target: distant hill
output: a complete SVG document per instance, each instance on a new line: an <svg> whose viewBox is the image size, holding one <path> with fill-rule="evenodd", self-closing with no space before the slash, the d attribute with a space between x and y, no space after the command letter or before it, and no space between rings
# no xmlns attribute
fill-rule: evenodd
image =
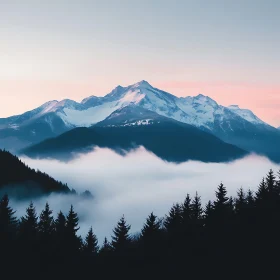
<svg viewBox="0 0 280 280"><path fill-rule="evenodd" d="M31 157L50 157L62 159L70 159L74 152L87 152L95 146L109 148L120 153L124 153L140 146L144 146L149 151L164 160L174 162L183 162L189 160L197 160L207 162L224 162L243 157L247 152L233 145L228 144L211 134L197 128L157 114L153 112L134 105L131 105L118 110L113 113L103 121L89 128L77 128L63 134L55 138L49 139L23 150L22 153Z"/></svg>
<svg viewBox="0 0 280 280"><path fill-rule="evenodd" d="M45 173L30 168L21 161L18 157L13 155L7 151L0 150L0 194L8 193L11 196L19 198L28 198L40 195L54 193L70 193L70 190L67 185L57 181Z"/></svg>

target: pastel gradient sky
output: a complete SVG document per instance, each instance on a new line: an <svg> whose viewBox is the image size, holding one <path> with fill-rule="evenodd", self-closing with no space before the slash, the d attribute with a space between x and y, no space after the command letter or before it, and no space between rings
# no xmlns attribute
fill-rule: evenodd
<svg viewBox="0 0 280 280"><path fill-rule="evenodd" d="M78 101L90 95L104 95L112 90L115 86L132 84L144 79L148 81L154 86L180 96L195 95L202 93L211 97L223 105L239 104L242 108L249 108L264 120L276 126L280 124L280 1L274 0L123 0L0 0L0 118L23 112L40 105L48 100L70 98Z"/></svg>

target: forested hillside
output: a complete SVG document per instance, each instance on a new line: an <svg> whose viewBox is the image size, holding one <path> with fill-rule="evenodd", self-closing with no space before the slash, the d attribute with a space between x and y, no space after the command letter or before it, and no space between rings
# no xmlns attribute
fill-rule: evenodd
<svg viewBox="0 0 280 280"><path fill-rule="evenodd" d="M47 194L54 192L59 192L66 193L70 192L68 186L62 183L57 181L49 175L38 170L31 169L26 165L17 157L13 155L8 151L0 150L0 193L7 193L13 196L21 198L30 197L38 195Z"/></svg>
<svg viewBox="0 0 280 280"><path fill-rule="evenodd" d="M0 243L2 264L5 269L17 267L17 270L10 270L10 276L18 272L23 276L32 274L52 277L60 273L66 277L76 276L103 279L110 276L118 279L144 277L143 279L157 279L179 277L183 279L188 279L187 275L195 273L197 277L204 275L212 275L209 269L215 268L216 273L223 275L224 268L229 273L241 273L245 270L249 271L252 277L267 267L272 271L272 261L279 261L280 211L280 181L271 170L260 184L256 192L238 189L236 197L229 197L225 186L221 183L217 188L215 200L209 202L203 207L199 194L192 198L187 193L183 202L174 204L164 218L158 218L155 213L151 213L143 223L143 229L137 234L131 235L129 224L123 215L112 231L112 237L98 243L94 230L90 228L86 237L82 239L79 235L79 218L72 205L66 216L61 212L57 214L52 212L47 202L44 210L40 213L36 213L35 206L31 203L22 218L18 219L15 210L11 208L8 196L4 196L0 202Z"/></svg>

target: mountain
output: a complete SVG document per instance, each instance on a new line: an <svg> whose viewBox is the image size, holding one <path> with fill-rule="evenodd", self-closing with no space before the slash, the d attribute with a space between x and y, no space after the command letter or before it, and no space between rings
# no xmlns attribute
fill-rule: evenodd
<svg viewBox="0 0 280 280"><path fill-rule="evenodd" d="M18 158L10 153L6 151L0 150L0 168L1 172L0 181L0 196L2 197L3 194L7 193L11 196L16 197L21 199L28 198L39 195L48 194L53 192L60 193L71 193L67 185L57 181L48 175L30 168L26 165Z"/></svg>
<svg viewBox="0 0 280 280"><path fill-rule="evenodd" d="M254 152L268 156L272 160L280 162L280 151L277 146L280 141L280 131L261 120L252 112L246 109L241 109L236 105L226 107L218 104L215 100L201 94L193 97L177 97L169 93L153 87L146 81L142 81L126 87L118 86L111 92L103 97L91 96L85 99L80 103L70 100L56 101L52 101L32 111L22 115L5 119L0 119L0 147L4 146L7 142L12 143L13 147L21 148L30 146L50 137L54 137L75 127L89 127L104 120L113 113L129 105L133 104L162 116L187 124L192 125L198 128L214 135L226 142L237 146L245 150ZM40 126L44 126L44 132L40 133L39 128L34 128L34 123L40 121ZM48 121L50 115L55 121ZM16 141L21 141L21 145L17 145ZM38 135L37 139L34 135Z"/></svg>
<svg viewBox="0 0 280 280"><path fill-rule="evenodd" d="M141 146L164 160L174 162L183 162L189 160L198 160L206 162L224 162L243 157L247 152L230 144L225 143L218 138L193 126L162 116L156 113L135 105L131 105L117 110L104 120L89 128L77 128L63 134L55 138L46 140L22 151L25 155L32 157L50 157L62 159L69 159L76 152L87 152L96 146L104 148L109 148L119 153L124 154L131 150Z"/></svg>
<svg viewBox="0 0 280 280"><path fill-rule="evenodd" d="M0 148L9 150L15 152L19 149L23 148L32 144L37 143L47 138L53 137L58 135L74 127L75 126L67 125L65 123L57 114L58 111L62 109L58 107L59 101L50 101L35 109L27 112L21 115L5 118L0 118ZM57 111L52 110L57 105Z"/></svg>

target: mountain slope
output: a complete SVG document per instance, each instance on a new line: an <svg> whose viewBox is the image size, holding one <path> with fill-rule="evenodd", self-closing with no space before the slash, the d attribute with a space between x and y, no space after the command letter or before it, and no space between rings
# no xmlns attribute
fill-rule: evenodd
<svg viewBox="0 0 280 280"><path fill-rule="evenodd" d="M57 181L51 177L46 174L39 171L32 169L27 166L15 156L10 153L6 151L0 150L0 168L1 172L0 181L0 195L6 193L10 195L21 199L44 194L48 194L53 192L60 193L69 193L70 191L68 187L62 183Z"/></svg>
<svg viewBox="0 0 280 280"><path fill-rule="evenodd" d="M39 142L45 139L56 136L60 134L65 132L74 127L71 125L66 125L64 121L58 116L56 111L53 110L54 106L58 110L62 108L59 106L60 102L56 101L50 101L35 109L27 112L23 114L7 118L0 118L0 148L15 152L20 149Z"/></svg>
<svg viewBox="0 0 280 280"><path fill-rule="evenodd" d="M227 107L222 106L212 99L201 94L193 97L184 97L179 98L162 90L155 88L145 81L142 81L126 87L118 86L108 94L103 97L91 96L85 99L80 103L70 100L54 101L49 102L34 110L23 115L0 120L0 147L19 149L39 142L50 137L54 137L75 127L90 127L104 120L113 113L127 106L133 104L162 116L187 124L193 125L200 129L213 134L226 142L237 146L243 149L267 156L272 160L280 162L280 151L277 146L280 141L280 131L259 119L254 113L246 109L241 109L235 105ZM42 120L41 125L45 127L43 133L33 127L37 120ZM51 114L56 121L49 121L43 118ZM37 131L38 139L34 136L34 130ZM135 113L132 111L130 117Z"/></svg>
<svg viewBox="0 0 280 280"><path fill-rule="evenodd" d="M31 157L49 157L69 159L69 157L73 156L73 152L88 152L94 147L110 148L122 154L124 154L132 149L142 146L164 160L175 162L183 162L189 160L198 160L206 162L223 162L239 158L247 154L245 151L232 145L225 143L216 137L208 133L191 126L162 116L137 106L128 106L113 113L105 120L97 124L90 128L76 128L57 137L43 142L23 150L23 153ZM137 111L138 117L133 113Z"/></svg>

